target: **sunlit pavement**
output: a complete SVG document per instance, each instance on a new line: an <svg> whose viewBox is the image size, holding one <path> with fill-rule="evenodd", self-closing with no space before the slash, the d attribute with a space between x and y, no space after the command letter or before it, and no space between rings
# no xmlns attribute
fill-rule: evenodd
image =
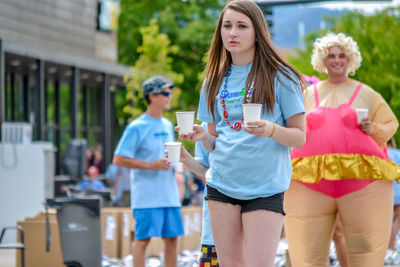
<svg viewBox="0 0 400 267"><path fill-rule="evenodd" d="M198 267L198 259L200 256L200 252L196 251L185 251L179 255L178 260L178 267ZM16 267L16 254L15 250L7 249L0 249L0 267ZM128 256L123 259L119 260L115 259L107 259L103 260L103 267L133 267L132 260L132 256ZM146 267L163 267L162 261L162 256L160 257L150 257L146 259ZM400 267L400 263L399 265L384 265L384 267ZM274 266L286 266L279 263ZM339 265L332 265L329 267L339 267ZM276 257L279 258L279 255Z"/></svg>

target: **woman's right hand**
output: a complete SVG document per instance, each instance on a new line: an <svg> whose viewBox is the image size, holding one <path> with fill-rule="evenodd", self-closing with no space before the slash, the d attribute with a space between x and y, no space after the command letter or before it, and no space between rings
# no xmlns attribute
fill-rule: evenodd
<svg viewBox="0 0 400 267"><path fill-rule="evenodd" d="M194 141L200 141L206 138L207 134L207 133L200 125L194 124L193 129L194 130L187 134L181 134L179 135L179 139L183 140ZM175 129L176 132L179 132L179 126L176 126Z"/></svg>

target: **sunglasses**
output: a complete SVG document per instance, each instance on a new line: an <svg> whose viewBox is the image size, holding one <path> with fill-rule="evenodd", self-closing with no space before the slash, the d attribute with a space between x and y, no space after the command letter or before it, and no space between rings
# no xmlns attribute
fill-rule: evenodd
<svg viewBox="0 0 400 267"><path fill-rule="evenodd" d="M155 95L160 95L161 94L165 97L167 97L172 93L167 91L164 92L165 91L158 93Z"/></svg>

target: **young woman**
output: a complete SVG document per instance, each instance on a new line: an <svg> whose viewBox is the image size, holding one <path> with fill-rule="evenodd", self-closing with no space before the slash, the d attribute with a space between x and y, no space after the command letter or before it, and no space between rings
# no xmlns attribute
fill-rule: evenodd
<svg viewBox="0 0 400 267"><path fill-rule="evenodd" d="M303 77L279 56L273 47L263 13L255 3L245 0L237 0L228 3L221 13L209 52L209 58L205 72L205 80L201 94L198 113L198 120L208 123L208 135L199 127L194 127L194 134L179 137L191 140L202 140L205 147L211 151L210 168L206 175L207 185L207 194L212 230L218 255L218 262L221 267L266 266L273 266L283 223L283 192L288 189L291 175L290 147L301 147L305 141L305 128L304 109L300 81ZM249 122L249 128L243 125L242 102L259 103L264 106L260 121Z"/></svg>

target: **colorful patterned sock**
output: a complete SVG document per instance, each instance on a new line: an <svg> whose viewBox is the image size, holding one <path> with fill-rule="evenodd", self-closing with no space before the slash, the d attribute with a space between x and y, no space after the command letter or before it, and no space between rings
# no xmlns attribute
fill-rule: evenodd
<svg viewBox="0 0 400 267"><path fill-rule="evenodd" d="M200 261L200 267L219 267L217 260L217 255L216 251L215 246L203 245L201 247L202 255Z"/></svg>

